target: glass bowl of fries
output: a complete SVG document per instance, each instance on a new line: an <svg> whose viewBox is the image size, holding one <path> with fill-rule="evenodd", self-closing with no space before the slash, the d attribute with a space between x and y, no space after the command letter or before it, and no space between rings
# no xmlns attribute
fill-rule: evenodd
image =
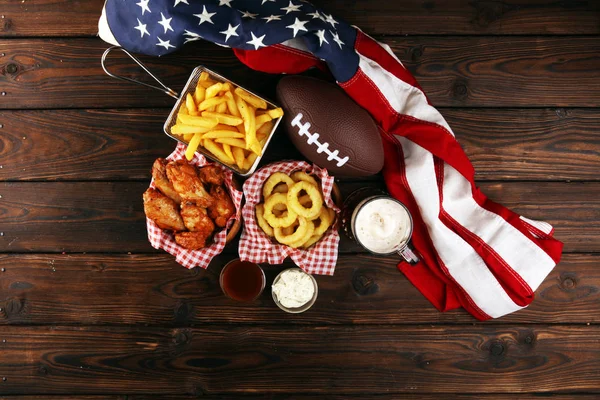
<svg viewBox="0 0 600 400"><path fill-rule="evenodd" d="M224 165L243 177L251 175L256 169L283 115L283 111L275 104L247 90L218 74L200 65L192 73L182 93L164 125L164 132L172 138L187 145L186 156L188 160L193 158L195 152L202 154L209 159Z"/></svg>

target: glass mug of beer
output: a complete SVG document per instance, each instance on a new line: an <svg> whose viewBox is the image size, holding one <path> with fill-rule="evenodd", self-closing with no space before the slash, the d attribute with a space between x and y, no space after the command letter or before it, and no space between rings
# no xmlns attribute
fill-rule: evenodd
<svg viewBox="0 0 600 400"><path fill-rule="evenodd" d="M414 265L420 260L410 244L413 228L412 216L404 204L380 190L371 188L363 188L355 191L349 195L344 203L342 218L342 224L347 235L371 253L379 255L390 255L396 253L409 263Z"/></svg>

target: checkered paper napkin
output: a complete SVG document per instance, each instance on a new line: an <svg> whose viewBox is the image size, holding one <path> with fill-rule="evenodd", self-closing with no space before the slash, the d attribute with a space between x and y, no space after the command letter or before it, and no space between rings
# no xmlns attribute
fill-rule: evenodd
<svg viewBox="0 0 600 400"><path fill-rule="evenodd" d="M157 249L162 249L175 257L177 262L183 266L189 269L199 266L200 267L206 269L211 261L216 255L220 254L225 246L227 233L235 221L241 218L241 202L243 197L243 193L235 188L232 181L233 176L232 171L218 164L214 164L219 166L224 172L225 176L225 186L228 190L236 209L236 213L231 217L227 223L226 228L214 235L213 243L209 246L200 250L190 250L182 247L177 244L172 234L166 233L151 220L146 217L148 237L150 244ZM166 159L170 161L175 160L185 160L185 155L186 145L179 143L176 148ZM206 158L199 154L195 154L194 158L189 162L198 167L209 164ZM155 188L153 179L150 184L150 187Z"/></svg>
<svg viewBox="0 0 600 400"><path fill-rule="evenodd" d="M320 241L308 250L296 249L272 242L258 225L255 219L255 206L261 202L263 184L274 172L282 172L288 174L301 170L318 177L321 181L325 203L339 215L340 210L332 200L331 194L335 178L329 176L326 170L302 161L285 161L267 165L256 172L244 183L243 188L246 201L242 211L244 222L244 227L239 244L239 255L242 260L258 263L281 264L288 256L302 269L309 274L328 275L333 275L337 261L338 253L338 246L340 238L337 229L329 229Z"/></svg>

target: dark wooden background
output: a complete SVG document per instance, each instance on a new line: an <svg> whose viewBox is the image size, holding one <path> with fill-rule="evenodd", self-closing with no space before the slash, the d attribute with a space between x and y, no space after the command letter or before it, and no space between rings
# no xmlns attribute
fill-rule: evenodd
<svg viewBox="0 0 600 400"><path fill-rule="evenodd" d="M221 295L217 280L222 265L236 255L234 244L206 270L185 270L163 253L153 250L147 242L141 200L154 158L168 154L175 144L160 129L173 101L169 97L110 79L98 64L106 45L95 36L103 0L0 0L0 398L91 400L190 398L201 395L208 399L260 399L270 395L277 399L537 399L539 393L557 399L597 399L600 392L600 1L488 0L318 1L319 5L387 43L416 76L435 106L446 116L476 168L478 183L489 196L529 217L551 221L565 246L564 259L539 288L531 307L498 320L479 323L462 310L439 314L395 268L397 259L372 257L344 239L335 277L318 277L320 297L310 312L292 317L278 310L267 293L250 305L235 304ZM178 54L145 62L178 91L194 66L201 63L269 96L278 78L248 70L229 51L207 43L194 43ZM296 155L282 136L270 149L269 160ZM344 194L365 184L383 186L379 178L339 182ZM118 71L137 74L125 61L116 67ZM283 267L266 267L269 281Z"/></svg>

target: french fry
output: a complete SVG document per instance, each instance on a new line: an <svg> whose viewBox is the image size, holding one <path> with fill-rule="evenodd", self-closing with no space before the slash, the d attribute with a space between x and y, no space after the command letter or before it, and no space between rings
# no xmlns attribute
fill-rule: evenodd
<svg viewBox="0 0 600 400"><path fill-rule="evenodd" d="M228 138L244 138L244 135L240 133L227 130L223 130L217 131L218 130L213 130L203 134L203 139L207 139Z"/></svg>
<svg viewBox="0 0 600 400"><path fill-rule="evenodd" d="M206 99L208 99L216 96L222 88L223 84L221 83L216 83L210 86L211 87L206 88Z"/></svg>
<svg viewBox="0 0 600 400"><path fill-rule="evenodd" d="M210 80L209 74L205 71L201 72L199 80L200 81L206 81Z"/></svg>
<svg viewBox="0 0 600 400"><path fill-rule="evenodd" d="M234 96L231 92L227 92L223 95L227 98L227 106L229 113L230 114L235 116L240 117L241 115L237 107L236 102Z"/></svg>
<svg viewBox="0 0 600 400"><path fill-rule="evenodd" d="M187 93L185 102L188 113L188 114L193 115L198 115L198 111L196 105L192 96L190 93Z"/></svg>
<svg viewBox="0 0 600 400"><path fill-rule="evenodd" d="M259 115L256 116L256 128L257 130L265 123L272 120L271 116L267 113Z"/></svg>
<svg viewBox="0 0 600 400"><path fill-rule="evenodd" d="M257 130L257 140L260 142L267 138L268 135L267 135L263 133L259 133Z"/></svg>
<svg viewBox="0 0 600 400"><path fill-rule="evenodd" d="M243 169L245 156L244 155L244 150L240 147L234 147L233 146L232 151L234 158L234 160L239 169ZM245 146L245 141L244 143L244 148ZM220 139L218 140L222 140L224 139Z"/></svg>
<svg viewBox="0 0 600 400"><path fill-rule="evenodd" d="M218 105L215 110L217 113L226 114L228 110L227 102L225 102Z"/></svg>
<svg viewBox="0 0 600 400"><path fill-rule="evenodd" d="M174 134L188 134L203 133L207 132L212 129L208 128L188 125L176 124L171 127L171 133Z"/></svg>
<svg viewBox="0 0 600 400"><path fill-rule="evenodd" d="M218 120L218 122L226 125L235 126L242 124L244 121L242 118L233 116L231 115L207 111L202 112L202 116L208 118L214 118Z"/></svg>
<svg viewBox="0 0 600 400"><path fill-rule="evenodd" d="M185 115L189 115L188 111L187 106L181 106L178 112L178 115L184 114Z"/></svg>
<svg viewBox="0 0 600 400"><path fill-rule="evenodd" d="M216 118L212 117L203 116L179 115L180 120L186 125L197 126L209 128L213 128L217 126L219 122Z"/></svg>
<svg viewBox="0 0 600 400"><path fill-rule="evenodd" d="M195 90L194 97L196 104L200 104L201 102L205 100L206 89L203 87L199 85L198 84Z"/></svg>
<svg viewBox="0 0 600 400"><path fill-rule="evenodd" d="M215 112L216 110L216 106L212 106L208 108L207 111Z"/></svg>
<svg viewBox="0 0 600 400"><path fill-rule="evenodd" d="M189 143L194 136L196 134L183 134L185 135L181 135L183 136L183 140Z"/></svg>
<svg viewBox="0 0 600 400"><path fill-rule="evenodd" d="M246 144L244 140L243 139L231 138L220 138L213 140L218 143L225 144L243 149L245 149ZM243 152L242 155L243 157Z"/></svg>
<svg viewBox="0 0 600 400"><path fill-rule="evenodd" d="M236 133L240 131L236 128L238 127L223 124L219 124L213 129L216 130L226 130L236 132ZM244 135L245 137L245 134Z"/></svg>
<svg viewBox="0 0 600 400"><path fill-rule="evenodd" d="M226 163L227 164L233 164L234 160L229 158L229 156L213 141L209 139L207 140L203 140L204 146L204 147L218 159L222 162Z"/></svg>
<svg viewBox="0 0 600 400"><path fill-rule="evenodd" d="M185 154L187 161L192 160L202 138L202 134L200 133L196 133L190 141L186 150Z"/></svg>
<svg viewBox="0 0 600 400"><path fill-rule="evenodd" d="M222 84L221 92L227 92L232 90L232 85L228 82Z"/></svg>
<svg viewBox="0 0 600 400"><path fill-rule="evenodd" d="M257 141L250 146L250 150L255 154L259 156L263 155L262 154L262 145Z"/></svg>
<svg viewBox="0 0 600 400"><path fill-rule="evenodd" d="M251 113L249 107L245 102L240 96L235 96L236 104L244 122L244 131L246 135L246 150L253 143L249 141L249 132Z"/></svg>
<svg viewBox="0 0 600 400"><path fill-rule="evenodd" d="M251 153L245 158L243 168L244 170L248 170L251 168L255 161L258 156L254 153Z"/></svg>
<svg viewBox="0 0 600 400"><path fill-rule="evenodd" d="M252 149L254 145L258 143L256 136L255 112L254 107L248 106L248 120L244 122L246 133L246 140L247 150L248 148Z"/></svg>
<svg viewBox="0 0 600 400"><path fill-rule="evenodd" d="M257 135L269 135L273 127L273 123L272 121L268 121L262 125L261 126L261 127L257 129Z"/></svg>
<svg viewBox="0 0 600 400"><path fill-rule="evenodd" d="M256 108L261 109L266 109L267 107L267 103L263 100L253 95L238 87L234 90L235 94L239 96L245 101L249 104Z"/></svg>
<svg viewBox="0 0 600 400"><path fill-rule="evenodd" d="M233 156L232 150L230 145L225 143L221 143L221 147L222 146L225 153L232 161L232 164L235 163L235 160Z"/></svg>
<svg viewBox="0 0 600 400"><path fill-rule="evenodd" d="M272 119L276 119L283 116L283 110L280 108L276 108L274 109L268 110L267 112L271 117Z"/></svg>
<svg viewBox="0 0 600 400"><path fill-rule="evenodd" d="M215 82L211 80L203 80L205 81L200 81L198 82L198 86L201 86L206 89L214 84Z"/></svg>
<svg viewBox="0 0 600 400"><path fill-rule="evenodd" d="M216 106L222 103L226 102L227 99L224 97L211 97L213 98L208 98L206 99L198 105L198 111L204 111L211 107Z"/></svg>

